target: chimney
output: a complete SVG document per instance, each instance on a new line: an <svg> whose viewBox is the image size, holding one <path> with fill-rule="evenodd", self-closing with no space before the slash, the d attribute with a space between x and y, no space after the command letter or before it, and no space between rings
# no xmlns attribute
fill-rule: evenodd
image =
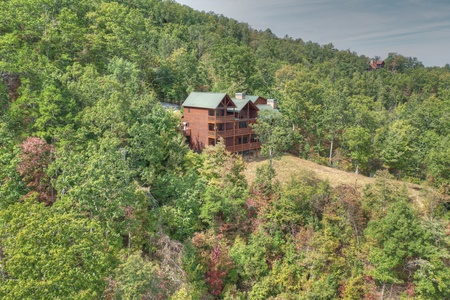
<svg viewBox="0 0 450 300"><path fill-rule="evenodd" d="M246 95L245 92L241 92L243 93L236 93L235 96L236 99L241 100L245 99Z"/></svg>
<svg viewBox="0 0 450 300"><path fill-rule="evenodd" d="M271 106L273 108L271 109L275 109L277 108L276 104L276 100L274 99L267 99L267 104Z"/></svg>

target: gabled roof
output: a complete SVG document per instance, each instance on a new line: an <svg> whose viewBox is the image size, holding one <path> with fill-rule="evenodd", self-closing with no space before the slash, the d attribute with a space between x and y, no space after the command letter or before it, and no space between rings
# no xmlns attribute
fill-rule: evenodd
<svg viewBox="0 0 450 300"><path fill-rule="evenodd" d="M232 98L232 100L236 105L235 112L240 112L249 102L251 106L252 106L257 110L258 110L257 106L250 100L246 98L247 99L240 100Z"/></svg>
<svg viewBox="0 0 450 300"><path fill-rule="evenodd" d="M182 106L185 107L193 107L213 109L217 108L223 99L228 97L231 100L228 95L225 93L214 93L196 92L192 92L188 97L183 103ZM236 106L235 105L232 100L231 102L232 106Z"/></svg>
<svg viewBox="0 0 450 300"><path fill-rule="evenodd" d="M378 69L384 67L385 63L383 60L379 60L373 61L372 59L369 63L370 68L373 69Z"/></svg>
<svg viewBox="0 0 450 300"><path fill-rule="evenodd" d="M259 98L263 98L262 97L255 95L246 95L246 99L247 99L253 102L253 103L256 102Z"/></svg>

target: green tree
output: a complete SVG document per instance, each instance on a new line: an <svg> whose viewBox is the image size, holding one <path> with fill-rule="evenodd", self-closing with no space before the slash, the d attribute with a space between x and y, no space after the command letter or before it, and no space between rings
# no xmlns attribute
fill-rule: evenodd
<svg viewBox="0 0 450 300"><path fill-rule="evenodd" d="M273 167L273 159L279 158L282 154L282 152L288 150L292 143L293 132L289 128L289 124L287 118L277 111L267 110L259 113L257 123L252 125L254 132L258 135L258 139L261 144L261 154L269 158L270 166Z"/></svg>
<svg viewBox="0 0 450 300"><path fill-rule="evenodd" d="M355 173L359 173L359 170L361 166L365 168L372 154L371 147L371 136L370 132L366 129L360 126L354 126L348 128L344 131L343 138L344 142L347 146L350 152L350 156L355 166Z"/></svg>
<svg viewBox="0 0 450 300"><path fill-rule="evenodd" d="M386 284L398 284L407 281L406 274L400 270L406 267L409 259L422 256L427 252L427 247L425 243L427 238L422 228L416 215L404 200L400 200L393 204L385 216L379 220L372 220L368 224L365 234L371 246L369 256L369 260L374 268L368 272L375 279L378 284L382 285L382 295L384 291Z"/></svg>
<svg viewBox="0 0 450 300"><path fill-rule="evenodd" d="M126 150L120 147L120 140L111 138L99 141L99 146L92 143L82 152L74 151L57 151L57 159L52 166L52 170L57 176L55 187L58 191L61 202L69 204L77 211L91 218L100 222L111 244L123 244L128 247L140 247L146 234L143 230L147 221L148 195L133 182L133 173L128 162Z"/></svg>
<svg viewBox="0 0 450 300"><path fill-rule="evenodd" d="M115 271L114 282L114 299L129 299L158 298L162 297L167 298L167 292L164 288L163 278L159 266L155 263L143 257L143 253L138 252L128 254L123 258L123 262L119 265Z"/></svg>
<svg viewBox="0 0 450 300"><path fill-rule="evenodd" d="M415 149L414 140L418 138L417 130L407 122L403 120L398 120L393 123L387 128L378 132L375 143L385 167L389 168L389 170L396 171L397 173L404 172L408 174L414 172L414 166L416 165L414 162L414 154L420 149Z"/></svg>
<svg viewBox="0 0 450 300"><path fill-rule="evenodd" d="M431 178L430 179L435 185L441 188L444 193L450 193L450 149L448 146L450 142L450 135L445 136L439 142L428 154L426 160L428 165L427 170L428 174Z"/></svg>
<svg viewBox="0 0 450 300"><path fill-rule="evenodd" d="M48 208L38 202L30 196L25 202L13 204L6 209L0 211L0 232L2 252L0 286L0 295L2 299L53 299L58 298L67 299L71 298L86 299L100 298L105 288L106 283L104 279L115 267L114 249L110 248L106 242L98 222L90 220L83 215L67 211L62 207L53 206Z"/></svg>
<svg viewBox="0 0 450 300"><path fill-rule="evenodd" d="M211 227L215 228L224 223L235 226L244 220L244 206L248 191L248 187L243 174L244 165L241 157L232 154L226 151L224 143L222 139L216 146L207 147L202 154L204 156L203 165L200 170L201 179L204 183L204 191L201 196L202 205L200 208L200 219Z"/></svg>

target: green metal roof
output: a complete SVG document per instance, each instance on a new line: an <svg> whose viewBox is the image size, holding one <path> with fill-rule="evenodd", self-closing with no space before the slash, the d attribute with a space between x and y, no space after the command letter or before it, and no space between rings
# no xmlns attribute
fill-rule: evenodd
<svg viewBox="0 0 450 300"><path fill-rule="evenodd" d="M235 111L238 112L240 112L245 106L245 105L250 101L246 99L242 100L235 99L233 98L232 100L236 105Z"/></svg>
<svg viewBox="0 0 450 300"><path fill-rule="evenodd" d="M236 109L235 107L234 111L239 113L250 101L254 106L256 106L249 98L248 100L246 95L246 98L241 100L239 99L232 98L232 100L236 105ZM228 109L228 111L233 111L230 109Z"/></svg>
<svg viewBox="0 0 450 300"><path fill-rule="evenodd" d="M246 95L245 98L253 102L254 103L259 97L260 96L250 95Z"/></svg>
<svg viewBox="0 0 450 300"><path fill-rule="evenodd" d="M260 111L269 110L279 111L277 110L279 109L273 109L271 105L267 104L260 104L256 105Z"/></svg>
<svg viewBox="0 0 450 300"><path fill-rule="evenodd" d="M185 107L195 107L213 109L217 108L220 103L227 95L226 93L214 93L196 92L192 92L188 97L183 103L182 106Z"/></svg>

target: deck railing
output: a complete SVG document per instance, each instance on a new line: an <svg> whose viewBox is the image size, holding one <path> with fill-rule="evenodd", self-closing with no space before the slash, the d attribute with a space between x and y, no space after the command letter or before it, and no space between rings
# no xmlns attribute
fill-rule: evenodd
<svg viewBox="0 0 450 300"><path fill-rule="evenodd" d="M234 116L232 115L228 115L224 116L208 116L208 121L211 122L230 122L235 120Z"/></svg>
<svg viewBox="0 0 450 300"><path fill-rule="evenodd" d="M241 144L227 147L227 151L229 148L229 151L240 152L248 150L253 150L260 149L261 146L259 142L251 142L253 143Z"/></svg>
<svg viewBox="0 0 450 300"><path fill-rule="evenodd" d="M246 128L240 128L236 130L236 135L252 134L250 133L252 133L252 129L248 127Z"/></svg>

